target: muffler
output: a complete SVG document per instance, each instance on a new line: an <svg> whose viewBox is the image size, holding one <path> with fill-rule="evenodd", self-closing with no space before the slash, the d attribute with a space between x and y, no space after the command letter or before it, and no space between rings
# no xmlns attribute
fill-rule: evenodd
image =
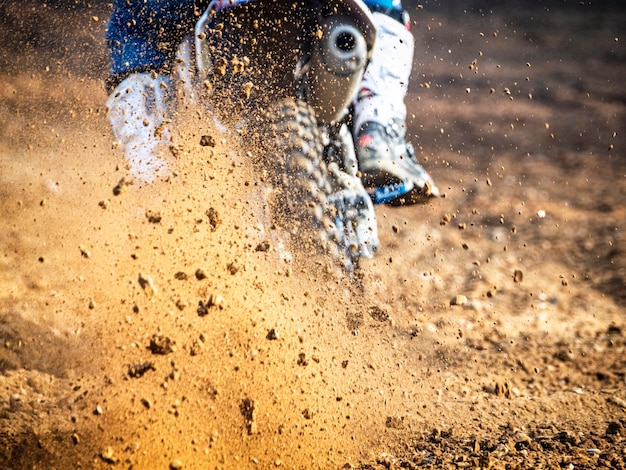
<svg viewBox="0 0 626 470"><path fill-rule="evenodd" d="M310 103L314 108L319 121L326 124L336 122L344 116L347 107L356 93L364 73L368 57L368 49L366 41L359 29L350 23L348 19L340 16L332 18L320 25L321 38L314 48L311 59L308 84L311 92Z"/></svg>

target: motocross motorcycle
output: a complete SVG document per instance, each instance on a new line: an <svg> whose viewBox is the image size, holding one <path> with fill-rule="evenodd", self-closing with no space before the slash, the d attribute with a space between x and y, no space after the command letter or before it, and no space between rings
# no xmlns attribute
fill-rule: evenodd
<svg viewBox="0 0 626 470"><path fill-rule="evenodd" d="M272 189L271 203L273 223L287 231L292 242L301 249L327 252L348 271L355 270L360 259L371 257L379 246L373 202L357 176L357 163L349 123L349 107L360 83L375 41L376 29L368 8L359 0L218 0L212 2L197 23L191 51L195 63L194 80L197 94L205 93L215 106L219 119L228 122L229 114L244 115L246 141L257 149L259 169Z"/></svg>

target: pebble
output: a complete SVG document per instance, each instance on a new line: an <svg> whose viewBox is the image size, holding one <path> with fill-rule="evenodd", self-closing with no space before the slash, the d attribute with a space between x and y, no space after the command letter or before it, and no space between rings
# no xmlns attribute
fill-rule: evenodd
<svg viewBox="0 0 626 470"><path fill-rule="evenodd" d="M118 196L125 192L128 186L132 184L133 183L128 181L124 178L122 178L113 189L113 195Z"/></svg>
<svg viewBox="0 0 626 470"><path fill-rule="evenodd" d="M152 223L156 224L161 222L162 218L162 217L159 211L146 210L145 215L147 219L150 223Z"/></svg>
<svg viewBox="0 0 626 470"><path fill-rule="evenodd" d="M260 243L256 246L255 251L260 252L266 252L270 250L271 248L271 242L266 240Z"/></svg>
<svg viewBox="0 0 626 470"><path fill-rule="evenodd" d="M105 462L110 464L114 464L117 463L119 459L114 456L114 452L112 448L110 446L100 453L100 458Z"/></svg>
<svg viewBox="0 0 626 470"><path fill-rule="evenodd" d="M183 468L183 464L181 460L176 459L172 461L171 461L169 466L170 470L180 470Z"/></svg>
<svg viewBox="0 0 626 470"><path fill-rule="evenodd" d="M138 281L140 285L146 294L150 297L157 295L158 291L155 285L153 280L150 276L140 273L138 277Z"/></svg>
<svg viewBox="0 0 626 470"><path fill-rule="evenodd" d="M223 308L224 303L224 299L222 295L220 294L212 294L209 299L208 303L210 307L214 307Z"/></svg>
<svg viewBox="0 0 626 470"><path fill-rule="evenodd" d="M210 227L212 232L215 232L221 223L222 221L217 210L211 207L205 213L209 220Z"/></svg>
<svg viewBox="0 0 626 470"><path fill-rule="evenodd" d="M258 430L257 427L256 416L257 412L254 400L247 397L240 403L240 410L245 420L248 433L250 435L256 434Z"/></svg>
<svg viewBox="0 0 626 470"><path fill-rule="evenodd" d="M216 146L216 142L214 137L209 135L202 135L200 141L200 145L206 147L214 147Z"/></svg>
<svg viewBox="0 0 626 470"><path fill-rule="evenodd" d="M11 395L9 400L10 408L13 412L14 411L18 408L21 401L21 396L16 393Z"/></svg>
<svg viewBox="0 0 626 470"><path fill-rule="evenodd" d="M91 254L89 250L83 245L79 245L79 250L81 254L81 256L85 258L89 258Z"/></svg>
<svg viewBox="0 0 626 470"><path fill-rule="evenodd" d="M166 355L176 351L176 346L175 341L170 338L166 336L156 334L151 337L150 342L148 348L153 354Z"/></svg>
<svg viewBox="0 0 626 470"><path fill-rule="evenodd" d="M465 295L460 294L456 296L450 301L450 305L455 306L462 306L467 304L468 303L468 299Z"/></svg>

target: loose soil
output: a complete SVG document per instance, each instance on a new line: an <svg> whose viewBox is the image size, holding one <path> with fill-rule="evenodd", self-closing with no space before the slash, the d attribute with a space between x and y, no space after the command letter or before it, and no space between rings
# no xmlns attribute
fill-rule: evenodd
<svg viewBox="0 0 626 470"><path fill-rule="evenodd" d="M0 3L3 46L0 63L0 468L507 468L626 468L626 118L624 10L614 3L503 2L491 10L482 2L412 8L417 49L409 97L409 136L446 196L427 205L402 208L377 207L382 245L375 259L365 262L360 283L328 273L318 258L308 264L283 261L283 248L265 220L259 182L237 134L219 133L202 113L189 112L175 135L174 176L147 186L126 180L126 167L107 123L103 82L108 68L103 38L108 5L78 2L70 7L33 1Z"/></svg>

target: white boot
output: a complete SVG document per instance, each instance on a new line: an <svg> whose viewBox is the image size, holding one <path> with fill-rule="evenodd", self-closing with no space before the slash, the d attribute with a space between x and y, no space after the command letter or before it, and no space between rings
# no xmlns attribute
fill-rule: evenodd
<svg viewBox="0 0 626 470"><path fill-rule="evenodd" d="M121 82L110 95L107 104L110 120L114 134L130 164L130 172L136 178L147 183L154 181L158 177L169 177L169 165L164 158L171 144L171 135L167 126L172 115L173 91L169 89L171 84L169 77L147 73L137 73L131 75Z"/></svg>
<svg viewBox="0 0 626 470"><path fill-rule="evenodd" d="M359 167L364 185L373 190L374 202L401 205L424 202L440 193L429 174L424 170L415 157L412 146L405 140L406 128L406 107L404 101L407 91L412 65L414 49L414 37L402 23L382 13L372 13L378 28L377 38L372 57L365 72L359 92L354 102L354 136Z"/></svg>
<svg viewBox="0 0 626 470"><path fill-rule="evenodd" d="M390 122L396 120L404 123L406 116L406 107L404 101L407 92L409 79L411 73L414 50L414 39L411 33L398 21L385 14L374 12L373 16L378 30L375 46L371 59L366 69L355 103L355 117L354 128L357 129L367 122L376 122L384 126Z"/></svg>

